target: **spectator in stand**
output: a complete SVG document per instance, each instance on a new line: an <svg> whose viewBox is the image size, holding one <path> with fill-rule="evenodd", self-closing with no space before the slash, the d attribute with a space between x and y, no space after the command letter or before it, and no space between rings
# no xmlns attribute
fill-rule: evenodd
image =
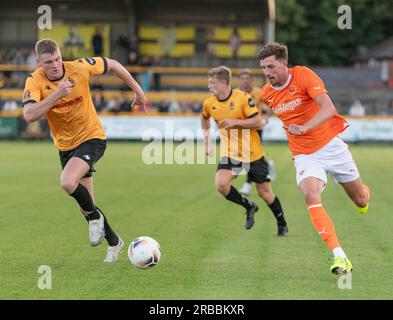
<svg viewBox="0 0 393 320"><path fill-rule="evenodd" d="M102 93L102 90L98 89L94 89L96 90L93 90L92 95L93 104L95 107L97 112L103 111L105 107L105 99Z"/></svg>
<svg viewBox="0 0 393 320"><path fill-rule="evenodd" d="M192 112L195 113L200 114L202 111L202 103L199 101L193 101L192 106Z"/></svg>
<svg viewBox="0 0 393 320"><path fill-rule="evenodd" d="M136 33L133 33L130 37L130 38L128 42L128 51L131 52L135 52L139 57L139 46L138 37Z"/></svg>
<svg viewBox="0 0 393 320"><path fill-rule="evenodd" d="M232 52L232 56L233 58L237 58L238 54L238 50L240 49L241 41L240 36L238 33L237 29L235 29L230 39L230 45Z"/></svg>
<svg viewBox="0 0 393 320"><path fill-rule="evenodd" d="M141 66L146 68L146 70L140 74L140 83L142 90L146 92L149 91L150 91L151 87L152 77L152 64L151 60L149 56L143 56L141 62Z"/></svg>
<svg viewBox="0 0 393 320"><path fill-rule="evenodd" d="M119 104L119 111L122 112L129 112L133 111L130 107L132 103L131 102L129 97L128 96L127 91L124 90L122 91L121 92Z"/></svg>
<svg viewBox="0 0 393 320"><path fill-rule="evenodd" d="M132 51L128 53L127 61L127 65L131 67L139 66L139 58L137 53ZM139 82L139 78L137 73L133 72L131 72L131 76L136 79L138 79L138 83Z"/></svg>
<svg viewBox="0 0 393 320"><path fill-rule="evenodd" d="M38 68L37 67L37 58L35 52L35 50L31 50L28 56L27 55L26 64L32 69Z"/></svg>
<svg viewBox="0 0 393 320"><path fill-rule="evenodd" d="M103 40L101 27L97 26L95 30L95 33L92 38L92 44L94 56L102 56L103 54Z"/></svg>
<svg viewBox="0 0 393 320"><path fill-rule="evenodd" d="M362 104L360 100L355 100L349 109L349 115L353 117L361 117L365 116L366 112L365 113L365 108Z"/></svg>
<svg viewBox="0 0 393 320"><path fill-rule="evenodd" d="M17 49L14 54L11 60L11 63L14 65L22 65L26 64L26 59L21 49ZM22 87L24 83L25 79L25 73L23 72L17 71L13 73L15 82L16 82L17 87Z"/></svg>
<svg viewBox="0 0 393 320"><path fill-rule="evenodd" d="M169 109L171 101L169 100L163 100L158 103L157 111L161 113L168 113L169 111Z"/></svg>
<svg viewBox="0 0 393 320"><path fill-rule="evenodd" d="M389 107L388 105L388 110L387 114L393 116L393 100L391 100L390 103Z"/></svg>
<svg viewBox="0 0 393 320"><path fill-rule="evenodd" d="M181 108L180 112L188 114L192 114L192 102L188 100L186 100L181 102Z"/></svg>
<svg viewBox="0 0 393 320"><path fill-rule="evenodd" d="M153 72L152 77L153 78L152 81L153 82L152 89L155 91L160 91L161 88L160 87L161 74L157 72ZM159 67L161 64L161 59L159 55L156 55L153 59L152 66L155 67Z"/></svg>
<svg viewBox="0 0 393 320"><path fill-rule="evenodd" d="M120 100L118 96L114 96L108 100L106 111L113 112L115 113L120 112Z"/></svg>

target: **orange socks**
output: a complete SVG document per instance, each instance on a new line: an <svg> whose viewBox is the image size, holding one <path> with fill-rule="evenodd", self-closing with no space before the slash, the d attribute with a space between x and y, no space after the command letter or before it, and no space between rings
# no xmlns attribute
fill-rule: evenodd
<svg viewBox="0 0 393 320"><path fill-rule="evenodd" d="M340 245L337 239L335 231L334 226L330 218L324 209L320 201L310 203L306 205L311 219L311 222L321 237L326 243L328 247L332 250L340 246Z"/></svg>

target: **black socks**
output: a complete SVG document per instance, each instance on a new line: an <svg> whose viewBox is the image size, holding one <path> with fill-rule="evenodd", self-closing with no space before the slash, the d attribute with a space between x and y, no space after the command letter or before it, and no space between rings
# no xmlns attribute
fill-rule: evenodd
<svg viewBox="0 0 393 320"><path fill-rule="evenodd" d="M225 196L226 199L242 206L247 210L248 210L252 207L252 203L247 199L242 196L237 190L237 189L232 186L231 185L230 191L227 196Z"/></svg>
<svg viewBox="0 0 393 320"><path fill-rule="evenodd" d="M286 222L284 218L284 213L280 202L277 196L276 196L274 200L269 206L269 207L273 213L276 218L279 225L281 225L285 226L286 224Z"/></svg>

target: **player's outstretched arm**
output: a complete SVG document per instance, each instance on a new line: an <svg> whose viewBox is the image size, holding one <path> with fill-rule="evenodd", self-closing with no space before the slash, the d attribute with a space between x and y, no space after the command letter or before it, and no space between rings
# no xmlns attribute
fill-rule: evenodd
<svg viewBox="0 0 393 320"><path fill-rule="evenodd" d="M146 98L142 89L140 86L130 74L117 60L106 58L108 65L108 69L126 84L134 93L135 94L133 104L138 105L142 105L144 110Z"/></svg>
<svg viewBox="0 0 393 320"><path fill-rule="evenodd" d="M34 103L27 103L23 108L23 115L26 122L29 123L33 122L39 119L47 113L55 104L59 100L66 96L71 92L73 85L68 79L64 79L58 86L57 90L46 98L41 101Z"/></svg>

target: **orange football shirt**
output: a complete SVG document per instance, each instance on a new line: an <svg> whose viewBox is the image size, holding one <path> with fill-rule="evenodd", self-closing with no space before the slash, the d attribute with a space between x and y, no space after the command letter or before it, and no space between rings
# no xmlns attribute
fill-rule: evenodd
<svg viewBox="0 0 393 320"><path fill-rule="evenodd" d="M268 83L261 89L261 100L265 102L272 110L275 115L283 122L284 126L288 126L291 124L303 125L312 118L321 109L315 100L317 96L323 93L327 93L323 81L309 68L302 66L296 66L289 70L289 75L287 83L280 87L273 87ZM317 127L301 135L292 135L287 133L288 141L288 145L293 155L304 154L310 154L319 150L324 146L332 139L347 128L349 125L344 118L336 113L333 117Z"/></svg>

